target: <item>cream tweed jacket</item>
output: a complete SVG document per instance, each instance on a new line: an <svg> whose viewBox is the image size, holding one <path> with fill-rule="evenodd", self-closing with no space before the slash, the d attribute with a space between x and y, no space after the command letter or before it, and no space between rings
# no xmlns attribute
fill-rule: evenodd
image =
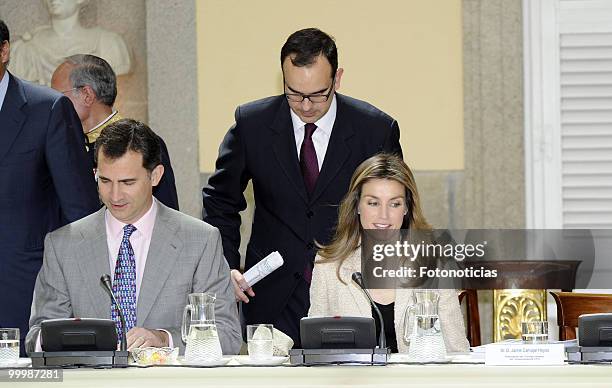
<svg viewBox="0 0 612 388"><path fill-rule="evenodd" d="M317 255L314 265L310 290L310 308L308 316L351 316L368 317L372 316L370 304L363 290L352 281L351 276L354 271L361 271L360 249L357 249L345 260L340 269L340 276L347 284L341 283L335 274L339 262L319 263L322 258ZM440 289L439 311L440 323L447 352L464 352L469 350L469 344L466 337L463 318L456 290L444 290ZM404 337L405 327L404 316L406 311L412 304L412 289L397 289L394 312L394 323L399 353L408 353L409 343Z"/></svg>

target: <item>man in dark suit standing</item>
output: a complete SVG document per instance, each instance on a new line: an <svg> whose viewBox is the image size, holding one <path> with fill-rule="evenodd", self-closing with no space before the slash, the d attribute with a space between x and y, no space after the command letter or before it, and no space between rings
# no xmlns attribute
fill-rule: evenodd
<svg viewBox="0 0 612 388"><path fill-rule="evenodd" d="M24 356L23 340L28 331L28 323L35 280L42 263L44 236L49 232L67 223L81 218L101 208L92 173L92 167L87 158L80 121L69 99L51 89L30 84L11 75L6 69L10 56L9 31L5 23L0 19L0 307L0 327L18 327L22 338L21 351Z"/></svg>
<svg viewBox="0 0 612 388"><path fill-rule="evenodd" d="M237 300L243 300L243 312L246 323L270 323L290 336L299 345L299 320L307 314L309 306L309 284L316 248L314 241L325 244L330 240L337 218L337 206L346 192L354 169L365 159L381 151L401 153L398 124L393 118L369 104L337 93L344 70L338 67L337 48L332 38L315 27L294 32L281 49L281 65L284 78L284 94L252 102L238 107L235 114L235 125L230 129L221 145L215 171L203 191L204 220L220 229L223 239L224 254L230 265ZM239 212L247 207L243 193L250 179L253 183L255 211L251 238L247 248L245 269L249 269L272 251L279 251L284 259L284 265L252 288L245 282L240 270L240 219Z"/></svg>

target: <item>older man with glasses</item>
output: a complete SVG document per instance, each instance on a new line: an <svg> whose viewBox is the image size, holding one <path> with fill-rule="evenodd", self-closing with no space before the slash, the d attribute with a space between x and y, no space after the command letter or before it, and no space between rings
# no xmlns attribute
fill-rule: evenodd
<svg viewBox="0 0 612 388"><path fill-rule="evenodd" d="M398 124L393 118L369 104L337 93L344 70L338 67L337 49L333 38L316 28L308 28L291 34L282 48L280 58L284 81L284 93L239 106L235 114L235 122L223 140L214 172L203 191L204 220L220 229L223 239L224 254L230 265L237 300L243 301L243 311L246 324L270 323L290 336L299 345L299 320L307 314L309 306L309 288L316 247L315 242L327 244L332 236L337 217L337 206L346 192L354 169L364 160L381 151L401 154ZM255 210L251 237L247 249L245 267L246 271L274 250L284 257L284 265L253 287L246 283L241 273L239 248L240 242L240 211L247 207L243 192L250 179L253 183Z"/></svg>
<svg viewBox="0 0 612 388"><path fill-rule="evenodd" d="M72 102L81 122L86 138L86 147L88 155L92 164L94 163L94 144L104 128L122 118L118 111L114 109L114 104L117 94L117 85L115 72L107 61L97 56L86 54L77 54L66 58L55 70L51 79L51 87L66 95ZM153 195L168 207L179 210L179 205L174 174L166 144L160 136L162 156L162 162L165 172L158 185L154 187Z"/></svg>

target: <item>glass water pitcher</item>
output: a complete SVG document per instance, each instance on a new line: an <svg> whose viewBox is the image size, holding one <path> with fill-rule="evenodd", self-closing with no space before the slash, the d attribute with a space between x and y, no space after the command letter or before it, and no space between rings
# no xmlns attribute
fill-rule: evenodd
<svg viewBox="0 0 612 388"><path fill-rule="evenodd" d="M181 332L183 341L186 345L185 352L185 361L192 363L202 363L218 361L222 359L222 352L217 330L214 313L215 307L216 295L211 293L193 293L188 295L189 304L185 305Z"/></svg>
<svg viewBox="0 0 612 388"><path fill-rule="evenodd" d="M413 304L406 310L405 317L405 340L410 344L409 349L409 358L416 362L445 361L446 350L442 334L438 312L439 294L436 290L413 290Z"/></svg>

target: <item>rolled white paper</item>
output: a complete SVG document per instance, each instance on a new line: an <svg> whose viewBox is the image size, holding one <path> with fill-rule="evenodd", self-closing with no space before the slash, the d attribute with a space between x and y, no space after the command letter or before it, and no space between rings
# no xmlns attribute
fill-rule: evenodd
<svg viewBox="0 0 612 388"><path fill-rule="evenodd" d="M265 277L281 266L284 262L282 257L278 251L274 251L267 256L246 272L243 275L247 283L252 286Z"/></svg>

